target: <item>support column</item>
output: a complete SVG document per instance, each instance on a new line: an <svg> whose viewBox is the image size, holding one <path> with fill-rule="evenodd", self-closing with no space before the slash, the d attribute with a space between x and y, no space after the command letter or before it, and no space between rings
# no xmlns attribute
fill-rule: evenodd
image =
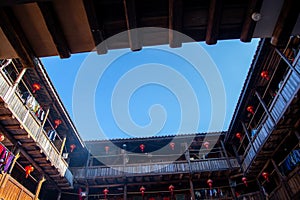
<svg viewBox="0 0 300 200"><path fill-rule="evenodd" d="M195 196L193 184L191 175L189 176L190 190L191 196L191 200L195 200Z"/></svg>
<svg viewBox="0 0 300 200"><path fill-rule="evenodd" d="M57 198L57 200L61 200L61 192L60 190Z"/></svg>
<svg viewBox="0 0 300 200"><path fill-rule="evenodd" d="M124 189L123 200L127 200L127 184L124 184Z"/></svg>
<svg viewBox="0 0 300 200"><path fill-rule="evenodd" d="M291 198L290 194L292 194L292 192L290 188L287 183L286 178L287 177L283 177L274 160L272 159L271 158L272 165L273 163L274 168L280 179L282 187L283 187L286 192L288 199L292 199Z"/></svg>
<svg viewBox="0 0 300 200"><path fill-rule="evenodd" d="M228 155L224 144L222 140L220 140L222 149L225 155L228 166L230 169L231 171L232 168Z"/></svg>
<svg viewBox="0 0 300 200"><path fill-rule="evenodd" d="M15 152L16 156L15 154L15 157L12 162L9 170L8 172L10 175L15 165L17 160L20 156L20 149L17 149Z"/></svg>
<svg viewBox="0 0 300 200"><path fill-rule="evenodd" d="M237 199L235 192L235 188L233 184L234 183L229 177L228 180L231 191L233 198L235 200ZM235 184L236 186L236 183Z"/></svg>
<svg viewBox="0 0 300 200"><path fill-rule="evenodd" d="M275 50L278 54L286 63L290 69L296 73L297 73L297 74L300 78L300 72L298 71L297 70L290 62L286 56L277 48L275 48Z"/></svg>
<svg viewBox="0 0 300 200"><path fill-rule="evenodd" d="M271 114L268 109L265 103L260 95L256 90L255 93L259 101L263 107L266 113L271 119L273 122L275 126L276 124L276 122Z"/></svg>
<svg viewBox="0 0 300 200"><path fill-rule="evenodd" d="M23 68L19 74L12 87L6 94L4 98L6 100L10 98L12 96L16 89L18 85L22 79L27 69L28 68Z"/></svg>
<svg viewBox="0 0 300 200"><path fill-rule="evenodd" d="M299 132L295 130L294 132L296 136L298 139L299 142L300 140L300 133Z"/></svg>
<svg viewBox="0 0 300 200"><path fill-rule="evenodd" d="M43 182L46 180L43 175L39 182L37 187L35 195L34 200L38 200L38 198Z"/></svg>
<svg viewBox="0 0 300 200"><path fill-rule="evenodd" d="M242 126L246 136L247 136L249 142L255 153L257 152L256 149L255 149L251 139L249 135L249 133L245 124L242 120L241 122Z"/></svg>
<svg viewBox="0 0 300 200"><path fill-rule="evenodd" d="M64 148L66 141L66 135L63 139L60 151L60 155L62 156Z"/></svg>

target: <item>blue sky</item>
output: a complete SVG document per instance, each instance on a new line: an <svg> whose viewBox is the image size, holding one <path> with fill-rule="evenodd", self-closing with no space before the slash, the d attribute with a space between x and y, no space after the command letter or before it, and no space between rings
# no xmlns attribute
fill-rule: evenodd
<svg viewBox="0 0 300 200"><path fill-rule="evenodd" d="M212 131L220 131L210 127L212 112L211 92L221 93L221 91L214 91L203 76L193 66L189 60L170 52L168 45L161 48L149 47L137 52L132 52L127 49L110 51L105 55L91 55L98 60L89 61L91 54L74 54L68 59L61 59L57 57L42 58L42 61L52 81L71 117L74 121L81 135L85 140L96 139L104 139L103 132L105 138L118 138L139 137ZM259 40L255 39L250 43L243 43L238 40L219 41L216 45L209 46L204 43L199 43L212 59L219 71L223 81L226 95L225 110L225 123L221 130L227 130L241 90ZM95 105L92 105L98 122L103 133L99 134L99 130L90 126L91 118L84 113L82 118L74 117L74 108L81 108L83 113L88 102L84 94L78 93L79 88L74 86L83 72L85 67L95 67L95 82L91 81L93 74L87 74L83 80L82 90L91 87L95 87L94 96ZM102 59L110 59L118 54L118 57L104 67ZM103 69L100 77L96 76L97 69ZM217 79L217 75L212 71L210 79ZM75 102L83 103L76 106L71 104ZM203 59L199 53L198 60ZM197 112L199 112L199 119L197 120ZM185 123L184 129L180 127ZM190 48L187 44L184 48ZM123 53L119 56L118 52Z"/></svg>

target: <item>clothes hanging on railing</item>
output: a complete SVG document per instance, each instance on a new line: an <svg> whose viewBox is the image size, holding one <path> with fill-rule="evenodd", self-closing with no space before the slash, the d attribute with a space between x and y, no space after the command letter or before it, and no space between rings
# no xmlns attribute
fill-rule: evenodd
<svg viewBox="0 0 300 200"><path fill-rule="evenodd" d="M297 149L290 152L290 153L282 164L281 167L281 169L282 173L286 174L290 171L294 169L299 163L300 165L300 149Z"/></svg>
<svg viewBox="0 0 300 200"><path fill-rule="evenodd" d="M40 121L43 121L45 116L45 112L40 105L36 100L34 96L32 96L28 91L24 91L26 92L22 93L22 96L21 96L24 101L24 105L26 105L33 113L34 111L34 113Z"/></svg>
<svg viewBox="0 0 300 200"><path fill-rule="evenodd" d="M6 149L4 145L0 143L0 170L4 172L8 172L10 168L12 162L14 158L14 156L10 151Z"/></svg>
<svg viewBox="0 0 300 200"><path fill-rule="evenodd" d="M47 134L50 140L53 141L55 140L56 135L56 131L52 129L50 130L49 130Z"/></svg>

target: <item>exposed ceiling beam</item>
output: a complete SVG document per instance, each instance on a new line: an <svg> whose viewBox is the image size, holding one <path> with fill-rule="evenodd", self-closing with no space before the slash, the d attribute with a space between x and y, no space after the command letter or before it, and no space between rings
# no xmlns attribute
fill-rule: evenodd
<svg viewBox="0 0 300 200"><path fill-rule="evenodd" d="M60 58L68 58L71 56L67 41L65 37L59 21L55 12L52 2L38 2L38 5L40 9L48 29L55 44L57 50L59 54Z"/></svg>
<svg viewBox="0 0 300 200"><path fill-rule="evenodd" d="M96 49L98 54L106 54L108 50L107 46L106 46L104 33L103 28L104 30L104 25L102 21L100 21L97 17L95 5L93 0L83 0L84 5L90 28L93 38Z"/></svg>
<svg viewBox="0 0 300 200"><path fill-rule="evenodd" d="M54 0L10 0L8 1L0 1L0 6L11 6L21 4L31 3L38 2L52 1Z"/></svg>
<svg viewBox="0 0 300 200"><path fill-rule="evenodd" d="M0 9L0 25L5 35L17 54L24 66L25 67L33 67L37 64L34 61L36 58L34 53L30 47L30 46L22 29L11 8L7 7L4 9Z"/></svg>
<svg viewBox="0 0 300 200"><path fill-rule="evenodd" d="M298 0L285 0L284 2L279 16L275 27L272 35L271 44L275 46L282 42L286 42L289 38L292 32L297 20L299 15L300 1Z"/></svg>
<svg viewBox="0 0 300 200"><path fill-rule="evenodd" d="M170 47L174 48L183 46L182 45L182 41L180 39L180 35L175 31L181 32L182 30L182 21L183 15L182 0L169 0L169 43Z"/></svg>
<svg viewBox="0 0 300 200"><path fill-rule="evenodd" d="M219 33L221 18L222 16L223 0L211 0L210 3L208 17L208 23L207 27L206 36L205 40L208 45L216 44L217 42L218 37Z"/></svg>
<svg viewBox="0 0 300 200"><path fill-rule="evenodd" d="M124 4L125 14L128 32L129 42L130 47L132 51L137 51L142 49L142 44L139 37L138 31L136 28L138 27L137 23L137 19L135 5L135 0L124 0L123 2Z"/></svg>
<svg viewBox="0 0 300 200"><path fill-rule="evenodd" d="M257 21L256 21L252 18L256 16L252 15L255 14L259 15L260 10L262 5L263 0L250 0L242 28L240 39L243 42L250 42L253 36L253 35ZM259 20L258 18L257 20Z"/></svg>

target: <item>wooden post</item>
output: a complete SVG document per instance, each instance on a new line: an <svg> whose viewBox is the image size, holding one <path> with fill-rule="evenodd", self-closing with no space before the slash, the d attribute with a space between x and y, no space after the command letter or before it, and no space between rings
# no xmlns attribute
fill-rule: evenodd
<svg viewBox="0 0 300 200"><path fill-rule="evenodd" d="M295 134L298 139L299 142L300 140L300 135L298 131L294 131Z"/></svg>
<svg viewBox="0 0 300 200"><path fill-rule="evenodd" d="M235 200L237 199L235 192L235 188L233 187L233 183L230 179L229 177L228 180L231 191L233 198Z"/></svg>
<svg viewBox="0 0 300 200"><path fill-rule="evenodd" d="M37 187L35 195L34 200L38 200L38 198L43 182L46 180L43 175L39 182Z"/></svg>
<svg viewBox="0 0 300 200"><path fill-rule="evenodd" d="M66 135L63 139L63 140L60 151L60 155L62 155L63 151L66 141Z"/></svg>
<svg viewBox="0 0 300 200"><path fill-rule="evenodd" d="M288 194L288 199L292 199L291 198L290 194L292 194L292 192L287 182L285 177L283 177L274 160L272 159L271 158L272 165L273 163L274 168L280 179L282 186L286 192L287 196Z"/></svg>
<svg viewBox="0 0 300 200"><path fill-rule="evenodd" d="M263 107L266 113L271 119L273 121L274 125L276 125L276 121L275 120L269 111L265 103L260 95L256 90L255 93L259 101Z"/></svg>
<svg viewBox="0 0 300 200"><path fill-rule="evenodd" d="M61 200L61 192L60 190L57 198L57 200Z"/></svg>
<svg viewBox="0 0 300 200"><path fill-rule="evenodd" d="M250 144L256 154L256 151L257 153L256 149L255 149L251 139L249 135L250 135L244 122L242 120L241 122L242 126L246 136L247 136L248 139Z"/></svg>
<svg viewBox="0 0 300 200"><path fill-rule="evenodd" d="M12 162L9 170L8 172L10 175L15 165L17 160L20 156L20 149L18 149L17 148L15 157Z"/></svg>
<svg viewBox="0 0 300 200"><path fill-rule="evenodd" d="M231 171L232 167L232 166L229 159L225 146L222 140L220 140L221 146L223 151L225 155L228 166L230 169Z"/></svg>
<svg viewBox="0 0 300 200"><path fill-rule="evenodd" d="M6 94L4 98L6 100L7 100L12 96L16 89L19 83L23 77L27 69L28 68L23 68L19 74L13 85L13 86Z"/></svg>
<svg viewBox="0 0 300 200"><path fill-rule="evenodd" d="M191 200L195 200L195 196L193 184L191 175L189 176L190 190L191 196Z"/></svg>
<svg viewBox="0 0 300 200"><path fill-rule="evenodd" d="M127 200L127 184L124 184L124 189L123 200Z"/></svg>
<svg viewBox="0 0 300 200"><path fill-rule="evenodd" d="M286 57L278 48L274 47L276 52L277 52L280 57L284 60L290 69L296 73L297 73L297 74L300 78L300 72L298 71L297 70L290 62Z"/></svg>

